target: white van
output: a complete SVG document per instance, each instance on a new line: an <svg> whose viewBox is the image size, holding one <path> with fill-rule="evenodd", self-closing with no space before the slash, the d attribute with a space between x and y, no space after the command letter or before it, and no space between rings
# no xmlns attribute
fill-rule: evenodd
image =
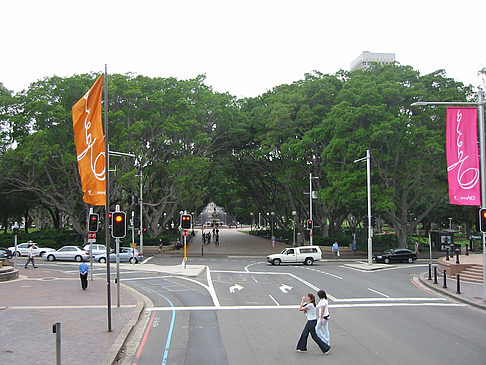
<svg viewBox="0 0 486 365"><path fill-rule="evenodd" d="M314 261L318 261L322 259L322 254L321 250L319 246L301 246L299 247L287 248L283 250L280 254L274 254L267 256L267 261L273 265L279 265L282 263L302 263L305 265L312 265Z"/></svg>

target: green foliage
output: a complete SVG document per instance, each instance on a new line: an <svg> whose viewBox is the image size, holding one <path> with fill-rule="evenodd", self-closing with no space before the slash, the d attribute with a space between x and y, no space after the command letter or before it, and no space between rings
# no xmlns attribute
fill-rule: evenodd
<svg viewBox="0 0 486 365"><path fill-rule="evenodd" d="M321 227L315 237L317 243L327 245L336 240L345 245L352 243L350 234L342 232L345 225L354 231L361 229L360 219L366 215L366 170L363 163L352 163L371 151L373 214L392 227L397 239L376 237L376 247L407 246L408 238L421 222L427 226L448 216L472 226L474 219L470 209L450 207L444 199L447 190L445 160L445 109L410 107L417 100L448 100L463 101L471 98L471 88L447 77L442 69L424 76L409 66L393 64L331 75L314 72L291 84L278 86L258 97L239 100L228 94L216 92L206 85L204 76L186 80L117 74L109 76L109 141L111 150L134 153L138 158L136 164L131 158L117 157L111 160L117 171L111 177L112 204L120 204L124 210L136 209L126 204L127 195L137 195L141 170L143 190L143 220L148 230L147 243L168 234L169 223L178 221L178 211L183 210L198 213L210 200L223 207L237 221L250 223L250 213L257 219L259 211L266 222L273 221L278 239L290 241L289 230L295 224L298 231L304 234L303 223L310 215L308 197L310 173L319 179L312 181L312 188L317 194L313 214L315 225ZM85 236L86 205L82 203L72 130L71 107L89 89L97 75L87 74L63 78L55 76L34 82L26 91L13 95L0 85L0 165L4 173L0 178L0 198L9 203L0 209L0 218L18 220L32 209L47 211L58 229L67 217L80 238ZM365 241L359 234L358 247Z"/></svg>

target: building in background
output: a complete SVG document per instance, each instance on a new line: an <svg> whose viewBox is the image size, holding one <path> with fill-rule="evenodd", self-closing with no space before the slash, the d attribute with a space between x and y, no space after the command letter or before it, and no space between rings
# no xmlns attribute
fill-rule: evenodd
<svg viewBox="0 0 486 365"><path fill-rule="evenodd" d="M368 67L375 62L381 64L381 65L388 64L395 62L395 53L374 53L367 51L363 51L351 64L351 71L359 69L364 69Z"/></svg>

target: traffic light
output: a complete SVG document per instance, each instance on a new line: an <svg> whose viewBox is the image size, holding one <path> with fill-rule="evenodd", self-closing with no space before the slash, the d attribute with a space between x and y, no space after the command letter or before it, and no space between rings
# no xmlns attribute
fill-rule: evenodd
<svg viewBox="0 0 486 365"><path fill-rule="evenodd" d="M182 229L191 229L192 227L192 216L188 214L184 214L182 215L181 216L181 220L180 225Z"/></svg>
<svg viewBox="0 0 486 365"><path fill-rule="evenodd" d="M140 218L136 217L133 218L133 223L134 229L139 229L140 227Z"/></svg>
<svg viewBox="0 0 486 365"><path fill-rule="evenodd" d="M88 224L88 232L97 232L98 230L99 215L96 213L91 213L90 215L89 213Z"/></svg>
<svg viewBox="0 0 486 365"><path fill-rule="evenodd" d="M308 230L312 230L313 228L313 221L310 219L308 219L307 222L307 228Z"/></svg>
<svg viewBox="0 0 486 365"><path fill-rule="evenodd" d="M124 212L114 212L112 216L112 237L117 238L122 238L126 236L126 213Z"/></svg>
<svg viewBox="0 0 486 365"><path fill-rule="evenodd" d="M482 232L486 232L486 209L483 208L479 210L479 230Z"/></svg>

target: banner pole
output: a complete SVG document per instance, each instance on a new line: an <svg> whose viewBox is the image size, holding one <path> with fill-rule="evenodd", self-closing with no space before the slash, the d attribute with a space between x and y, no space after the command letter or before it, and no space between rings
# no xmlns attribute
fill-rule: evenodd
<svg viewBox="0 0 486 365"><path fill-rule="evenodd" d="M481 89L479 89L478 94L478 114L479 124L480 146L480 164L481 186L481 208L486 208L486 145L485 141L484 110L484 105L483 94ZM483 260L483 299L486 300L486 233L482 232Z"/></svg>
<svg viewBox="0 0 486 365"><path fill-rule="evenodd" d="M104 89L104 124L105 146L105 160L106 164L105 169L105 189L106 193L105 210L105 231L106 253L107 260L106 261L106 275L107 297L107 314L108 332L112 332L111 313L111 299L110 266L110 222L109 213L110 209L109 176L109 155L108 132L108 83L107 64L105 64Z"/></svg>

